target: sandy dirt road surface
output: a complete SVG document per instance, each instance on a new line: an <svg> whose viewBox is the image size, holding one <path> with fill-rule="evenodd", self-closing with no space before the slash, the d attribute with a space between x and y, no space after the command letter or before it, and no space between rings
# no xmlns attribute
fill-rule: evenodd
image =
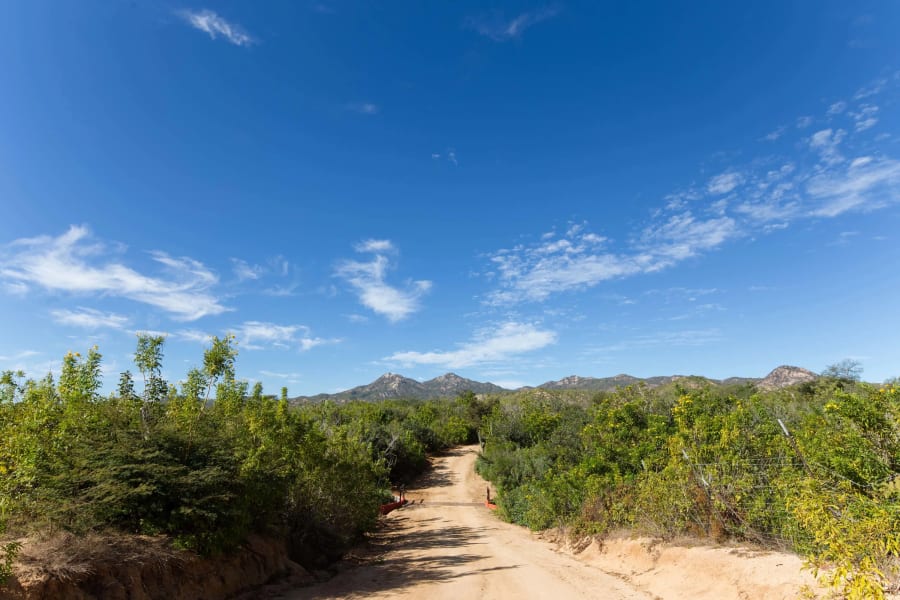
<svg viewBox="0 0 900 600"><path fill-rule="evenodd" d="M469 445L433 460L433 470L406 491L411 504L384 517L384 523L371 542L375 552L358 566L316 586L296 589L282 596L288 600L339 598L424 598L430 600L453 599L512 599L545 598L555 600L598 598L614 600L648 599L655 596L638 590L622 579L579 561L566 554L555 552L548 543L535 539L527 529L501 522L484 504L487 485L473 470L478 447Z"/></svg>

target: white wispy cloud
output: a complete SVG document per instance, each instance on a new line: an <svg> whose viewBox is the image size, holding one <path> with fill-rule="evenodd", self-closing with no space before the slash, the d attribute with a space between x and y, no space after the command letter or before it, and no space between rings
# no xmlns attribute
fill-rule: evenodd
<svg viewBox="0 0 900 600"><path fill-rule="evenodd" d="M871 160L856 159L844 170L835 170L819 174L810 179L807 188L810 197L818 203L811 211L811 216L834 217L851 210L860 209L873 210L898 201L900 192L900 161L887 159Z"/></svg>
<svg viewBox="0 0 900 600"><path fill-rule="evenodd" d="M172 257L162 252L151 252L151 258L164 267L164 275L156 276L145 275L108 256L109 250L103 243L93 240L87 227L74 225L58 237L44 236L16 240L0 250L0 277L4 282L19 286L39 287L52 292L63 292L81 295L93 294L126 298L159 308L177 320L192 321L208 315L220 314L228 310L209 290L218 282L217 276L200 262L186 257Z"/></svg>
<svg viewBox="0 0 900 600"><path fill-rule="evenodd" d="M380 111L380 106L370 102L355 102L346 104L345 107L349 111L364 115L377 115Z"/></svg>
<svg viewBox="0 0 900 600"><path fill-rule="evenodd" d="M238 284L248 281L260 281L264 279L279 278L286 278L292 273L291 264L287 259L280 255L276 255L266 259L261 263L252 263L240 258L231 258L232 270ZM276 297L293 296L295 291L300 285L295 281L291 283L281 283L271 284L267 287L260 289L261 286L254 286L254 290L264 295Z"/></svg>
<svg viewBox="0 0 900 600"><path fill-rule="evenodd" d="M25 296L29 290L28 286L25 283L17 281L8 281L3 283L3 288L6 293L10 295L19 296Z"/></svg>
<svg viewBox="0 0 900 600"><path fill-rule="evenodd" d="M355 245L356 252L375 254L370 261L345 260L338 264L334 274L352 286L362 304L377 313L384 316L391 322L398 322L420 309L420 300L432 287L431 281L426 280L408 281L404 290L386 283L387 272L392 266L387 253L395 253L396 249L390 241L370 239Z"/></svg>
<svg viewBox="0 0 900 600"><path fill-rule="evenodd" d="M286 347L293 341L298 331L308 329L297 325L279 325L271 323L256 321L247 321L234 329L240 343L246 349L261 349L266 345L272 345Z"/></svg>
<svg viewBox="0 0 900 600"><path fill-rule="evenodd" d="M390 240L372 239L366 239L354 245L354 249L358 252L363 253L386 253L395 251L395 248L393 244Z"/></svg>
<svg viewBox="0 0 900 600"><path fill-rule="evenodd" d="M708 288L692 288L676 286L666 288L645 290L642 295L653 297L659 297L663 298L666 304L674 302L682 302L680 301L695 302L699 298L717 294L721 294L725 291L716 287Z"/></svg>
<svg viewBox="0 0 900 600"><path fill-rule="evenodd" d="M637 336L606 345L598 345L588 348L584 354L607 354L645 348L660 347L697 347L721 342L724 338L721 330L714 328L700 329L659 332Z"/></svg>
<svg viewBox="0 0 900 600"><path fill-rule="evenodd" d="M761 201L745 201L738 204L734 207L734 211L754 222L763 223L768 223L774 221L783 221L795 217L800 209L800 203L793 201L780 201L772 198Z"/></svg>
<svg viewBox="0 0 900 600"><path fill-rule="evenodd" d="M455 150L451 148L442 153L434 152L431 153L431 158L434 160L439 160L443 158L448 162L452 163L454 166L458 166L458 162L457 155Z"/></svg>
<svg viewBox="0 0 900 600"><path fill-rule="evenodd" d="M879 110L879 107L871 104L862 104L857 111L851 111L849 114L855 119L855 130L858 132L864 131L872 127L877 124L878 120L876 116Z"/></svg>
<svg viewBox="0 0 900 600"><path fill-rule="evenodd" d="M327 340L322 338L316 337L303 337L299 339L300 345L300 349L303 351L307 351L315 347L325 344L333 343L337 343L341 340L335 339Z"/></svg>
<svg viewBox="0 0 900 600"><path fill-rule="evenodd" d="M711 178L707 185L707 189L710 193L719 195L729 193L737 187L743 182L743 177L740 173L734 172L726 172Z"/></svg>
<svg viewBox="0 0 900 600"><path fill-rule="evenodd" d="M519 246L509 250L501 250L490 258L499 277L500 289L491 292L487 298L488 303L499 305L525 301L543 301L555 293L578 290L593 286L603 281L640 272L646 267L643 263L649 263L649 257L632 256L610 253L595 253L580 249L573 252L549 250L548 245L535 245L528 247Z"/></svg>
<svg viewBox="0 0 900 600"><path fill-rule="evenodd" d="M558 15L560 11L558 7L552 6L522 13L510 19L504 18L499 14L472 18L468 20L468 26L480 34L495 41L501 42L519 38L525 30L541 22L552 18Z"/></svg>
<svg viewBox="0 0 900 600"><path fill-rule="evenodd" d="M645 228L637 240L624 252L613 252L606 249L604 237L581 230L570 230L560 239L542 239L536 243L498 251L490 257L500 288L490 293L487 298L488 304L501 305L524 301L543 301L556 293L586 289L611 279L658 271L717 246L739 233L731 217L697 218L689 211L684 211L657 222Z"/></svg>
<svg viewBox="0 0 900 600"><path fill-rule="evenodd" d="M267 370L260 370L259 374L266 377L276 378L281 379L298 380L303 376L299 373L293 372L286 373L269 371Z"/></svg>
<svg viewBox="0 0 900 600"><path fill-rule="evenodd" d="M830 128L818 131L811 136L809 140L809 147L819 153L823 161L830 166L841 162L845 160L838 149L838 147L847 133L841 129L834 131Z"/></svg>
<svg viewBox="0 0 900 600"><path fill-rule="evenodd" d="M247 321L233 329L241 347L250 350L259 350L267 348L274 348L287 349L295 346L302 351L306 351L320 345L338 343L339 339L326 339L312 336L311 329L303 325L281 325L269 322L253 321Z"/></svg>
<svg viewBox="0 0 900 600"><path fill-rule="evenodd" d="M765 141L773 142L779 139L786 131L786 127L780 126L774 130L763 136L762 140Z"/></svg>
<svg viewBox="0 0 900 600"><path fill-rule="evenodd" d="M515 390L523 387L529 385L522 380L500 379L492 379L488 382L508 390Z"/></svg>
<svg viewBox="0 0 900 600"><path fill-rule="evenodd" d="M806 128L813 124L814 120L812 116L802 116L797 118L796 123L796 127L802 129Z"/></svg>
<svg viewBox="0 0 900 600"><path fill-rule="evenodd" d="M858 101L881 93L890 81L886 78L879 78L868 85L861 88L854 94L853 99Z"/></svg>
<svg viewBox="0 0 900 600"><path fill-rule="evenodd" d="M205 344L209 343L213 335L200 330L194 329L183 329L175 332L178 337L183 340Z"/></svg>
<svg viewBox="0 0 900 600"><path fill-rule="evenodd" d="M64 325L79 327L89 329L107 328L118 329L123 329L128 325L129 319L125 316L113 313L105 313L95 309L82 307L78 307L76 310L60 309L51 311L51 315L55 322Z"/></svg>
<svg viewBox="0 0 900 600"><path fill-rule="evenodd" d="M846 101L839 101L830 105L827 111L827 115L837 115L845 111L848 105Z"/></svg>
<svg viewBox="0 0 900 600"><path fill-rule="evenodd" d="M496 327L478 332L471 341L461 344L456 350L422 352L412 351L398 352L385 359L405 365L436 365L451 369L455 369L509 360L519 355L541 349L556 342L557 336L555 332L541 328L537 325L529 323L506 322Z"/></svg>
<svg viewBox="0 0 900 600"><path fill-rule="evenodd" d="M900 160L873 151L873 145L882 139L868 133L879 108L868 98L865 103L833 103L827 110L830 127L807 133L783 130L779 135L793 135L795 155L788 158L770 155L750 158L746 164L734 164L707 180L705 185L665 195L648 222L630 235L626 243L589 244L584 231L574 227L559 237L554 231L541 235L539 240L496 251L488 256L490 264L485 275L497 285L485 297L487 304L498 305L543 301L555 294L590 288L608 280L655 272L719 248L728 241L782 230L801 219L836 217L850 211L865 212L900 203ZM818 120L810 115L798 119L798 127L807 127ZM866 97L886 91L885 83Z"/></svg>
<svg viewBox="0 0 900 600"><path fill-rule="evenodd" d="M41 353L37 351L31 350L23 350L10 355L0 355L0 362L18 361L40 355Z"/></svg>
<svg viewBox="0 0 900 600"><path fill-rule="evenodd" d="M644 263L648 271L658 270L716 247L739 233L736 223L731 217L721 217L709 219L699 219L687 211L672 216L664 222L650 226L644 230L642 237L645 253L651 259Z"/></svg>
<svg viewBox="0 0 900 600"><path fill-rule="evenodd" d="M205 9L199 11L183 10L176 13L191 26L208 34L212 40L220 36L232 44L239 46L249 46L256 42L241 26L227 21L212 10Z"/></svg>
<svg viewBox="0 0 900 600"><path fill-rule="evenodd" d="M295 283L288 285L276 285L262 290L262 294L273 297L289 297L297 295L296 291L299 287L299 283Z"/></svg>
<svg viewBox="0 0 900 600"><path fill-rule="evenodd" d="M258 265L252 265L244 260L236 258L231 258L233 272L239 281L256 280L260 278L264 272L264 268Z"/></svg>

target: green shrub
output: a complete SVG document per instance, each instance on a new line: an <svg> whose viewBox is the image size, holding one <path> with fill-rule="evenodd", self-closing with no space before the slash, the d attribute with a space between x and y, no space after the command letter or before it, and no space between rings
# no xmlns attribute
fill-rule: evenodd
<svg viewBox="0 0 900 600"><path fill-rule="evenodd" d="M730 538L801 552L814 568L829 567L824 581L851 598L880 597L892 580L900 551L900 395L892 384L879 388L860 383L826 380L781 391L760 394L745 386L718 388L701 381L688 381L655 390L640 385L597 395L589 409L548 392L510 397L494 407L484 425L485 447L477 466L480 473L496 485L502 517L535 529L564 524L581 533L599 534L621 527L666 538L685 534L716 539Z"/></svg>

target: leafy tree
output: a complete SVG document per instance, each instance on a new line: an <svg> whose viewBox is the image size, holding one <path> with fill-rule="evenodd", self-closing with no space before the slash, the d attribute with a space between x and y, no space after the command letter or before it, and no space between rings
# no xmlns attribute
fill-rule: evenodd
<svg viewBox="0 0 900 600"><path fill-rule="evenodd" d="M235 337L231 334L221 338L214 336L211 341L211 346L204 352L203 371L208 383L206 398L208 401L211 390L221 380L229 381L234 379L235 375L234 367L237 351L234 346Z"/></svg>
<svg viewBox="0 0 900 600"><path fill-rule="evenodd" d="M161 400L160 389L161 374L165 336L156 336L139 332L134 359L135 364L143 376L144 384L144 396L147 401Z"/></svg>
<svg viewBox="0 0 900 600"><path fill-rule="evenodd" d="M136 398L137 396L135 392L133 377L130 371L126 370L120 374L120 377L117 389L118 396L123 399L130 400Z"/></svg>
<svg viewBox="0 0 900 600"><path fill-rule="evenodd" d="M101 370L100 366L102 357L95 346L89 350L88 355L82 359L80 353L68 352L63 360L59 383L59 393L64 402L85 402L94 400L102 384Z"/></svg>
<svg viewBox="0 0 900 600"><path fill-rule="evenodd" d="M846 382L856 382L860 381L863 370L861 363L859 361L850 359L845 359L839 362L830 365L820 374L824 377Z"/></svg>

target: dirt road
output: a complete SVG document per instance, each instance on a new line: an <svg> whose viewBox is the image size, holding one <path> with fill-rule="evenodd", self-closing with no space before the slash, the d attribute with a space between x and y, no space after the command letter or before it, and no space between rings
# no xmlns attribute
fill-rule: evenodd
<svg viewBox="0 0 900 600"><path fill-rule="evenodd" d="M623 580L552 549L546 542L534 539L526 529L502 522L483 504L487 485L473 470L477 447L470 445L434 460L434 470L407 491L411 504L386 516L384 525L372 541L378 552L360 565L316 586L294 590L283 597L291 600L337 598L425 598L430 600L547 598L557 600L578 598L645 599L654 597L636 589Z"/></svg>

